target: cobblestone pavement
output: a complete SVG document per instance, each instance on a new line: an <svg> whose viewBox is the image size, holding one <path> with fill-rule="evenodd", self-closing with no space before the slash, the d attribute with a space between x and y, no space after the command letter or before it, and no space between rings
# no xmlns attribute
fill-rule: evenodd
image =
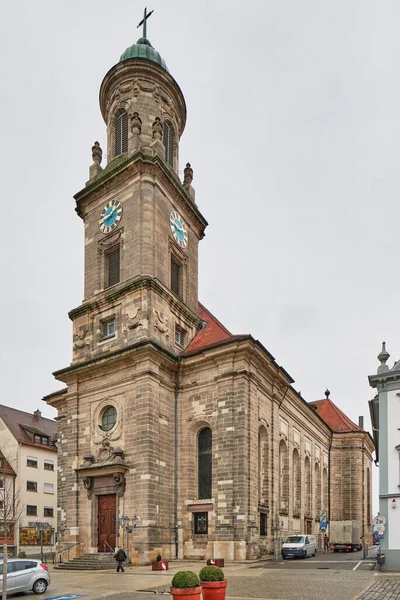
<svg viewBox="0 0 400 600"><path fill-rule="evenodd" d="M400 580L380 580L376 582L367 590L358 597L357 600L398 600L400 597Z"/></svg>

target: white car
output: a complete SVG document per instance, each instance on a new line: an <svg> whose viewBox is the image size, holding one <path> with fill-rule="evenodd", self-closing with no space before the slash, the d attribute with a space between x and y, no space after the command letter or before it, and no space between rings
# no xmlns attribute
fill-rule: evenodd
<svg viewBox="0 0 400 600"><path fill-rule="evenodd" d="M50 582L50 575L47 566L43 564L38 560L10 558L7 561L7 594L9 594L32 591L36 594L41 594L45 592ZM1 559L0 564L0 590L2 589L3 571L3 562Z"/></svg>

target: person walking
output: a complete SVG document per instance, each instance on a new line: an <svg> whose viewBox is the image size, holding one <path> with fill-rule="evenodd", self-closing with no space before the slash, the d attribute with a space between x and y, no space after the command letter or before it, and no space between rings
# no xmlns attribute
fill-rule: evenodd
<svg viewBox="0 0 400 600"><path fill-rule="evenodd" d="M326 533L323 538L324 550L324 552L329 552L329 537Z"/></svg>
<svg viewBox="0 0 400 600"><path fill-rule="evenodd" d="M119 572L124 572L124 569L122 563L126 560L127 556L125 552L122 548L122 546L119 546L114 555L114 557L117 562L117 566L116 571Z"/></svg>

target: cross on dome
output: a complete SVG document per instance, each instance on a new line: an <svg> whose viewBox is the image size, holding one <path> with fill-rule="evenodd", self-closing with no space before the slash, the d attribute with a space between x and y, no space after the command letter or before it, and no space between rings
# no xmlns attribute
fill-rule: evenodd
<svg viewBox="0 0 400 600"><path fill-rule="evenodd" d="M137 27L138 29L142 24L143 26L143 33L142 37L145 38L147 38L147 20L151 15L154 11L155 10L151 10L148 14L147 12L147 8L145 6L144 12L144 16L142 20L140 22Z"/></svg>

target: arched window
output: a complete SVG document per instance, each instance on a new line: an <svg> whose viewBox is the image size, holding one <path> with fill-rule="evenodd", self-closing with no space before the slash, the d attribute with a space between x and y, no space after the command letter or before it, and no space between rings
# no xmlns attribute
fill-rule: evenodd
<svg viewBox="0 0 400 600"><path fill-rule="evenodd" d="M296 518L300 517L301 511L301 474L299 453L297 449L294 449L293 454L293 474L292 478L293 494L293 516Z"/></svg>
<svg viewBox="0 0 400 600"><path fill-rule="evenodd" d="M198 438L198 499L208 499L212 497L212 432L210 428L205 428L200 431Z"/></svg>
<svg viewBox="0 0 400 600"><path fill-rule="evenodd" d="M315 463L314 471L315 477L315 518L316 520L320 520L321 507L321 476L320 467L318 463Z"/></svg>
<svg viewBox="0 0 400 600"><path fill-rule="evenodd" d="M114 148L115 156L119 155L128 151L128 115L124 109L120 109L116 114L115 121L115 146Z"/></svg>
<svg viewBox="0 0 400 600"><path fill-rule="evenodd" d="M165 121L163 131L163 139L165 150L165 160L172 168L173 164L173 131L171 123L169 121Z"/></svg>
<svg viewBox="0 0 400 600"><path fill-rule="evenodd" d="M282 439L279 446L279 483L280 505L280 510L281 514L288 514L289 506L289 469L288 452L286 444Z"/></svg>
<svg viewBox="0 0 400 600"><path fill-rule="evenodd" d="M306 457L304 465L304 489L305 511L305 517L312 517L312 512L311 482L311 471L310 458Z"/></svg>
<svg viewBox="0 0 400 600"><path fill-rule="evenodd" d="M259 431L258 440L258 472L259 478L258 482L259 494L259 504L268 504L268 443L267 432L265 428L261 427Z"/></svg>

